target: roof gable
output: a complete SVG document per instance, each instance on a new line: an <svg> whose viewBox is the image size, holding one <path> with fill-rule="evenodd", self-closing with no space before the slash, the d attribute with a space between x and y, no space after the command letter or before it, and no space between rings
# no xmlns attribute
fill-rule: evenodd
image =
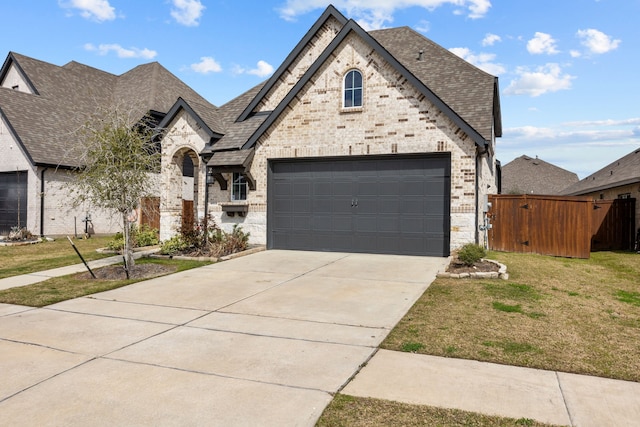
<svg viewBox="0 0 640 427"><path fill-rule="evenodd" d="M179 97L175 103L167 113L163 120L159 123L158 128L162 129L166 127L175 119L179 112L183 110L192 117L201 128L203 128L210 138L221 138L223 134L221 127L215 127L216 122L218 121L214 111L207 111L207 107L205 106L193 103L193 106L186 102L183 98ZM207 123L213 123L214 127L211 126ZM196 110L200 110L199 114ZM209 119L203 119L203 117L207 118Z"/></svg>
<svg viewBox="0 0 640 427"><path fill-rule="evenodd" d="M290 53L282 64L277 69L243 111L237 119L237 121L244 121L251 115L260 103L274 87L277 83L287 71L292 64L299 56L325 23L331 19L336 19L340 24L344 25L348 22L346 17L339 12L334 6L330 5L327 8L310 29Z"/></svg>
<svg viewBox="0 0 640 427"><path fill-rule="evenodd" d="M0 69L0 85L4 83L9 74L13 70L15 70L19 76L21 80L25 82L28 88L26 92L38 95L38 92L31 80L20 65L15 56L13 52L10 52L5 61L3 65Z"/></svg>
<svg viewBox="0 0 640 427"><path fill-rule="evenodd" d="M468 135L477 144L484 147L491 138L487 139L472 127L464 120L448 105L392 55L374 38L360 27L355 21L349 20L339 33L319 57L315 61L264 122L258 128L241 148L245 149L253 147L262 135L278 118L285 109L311 79L313 75L317 72L352 31L363 39L366 43L394 68L412 85L416 88L431 102ZM491 90L493 96L493 84Z"/></svg>

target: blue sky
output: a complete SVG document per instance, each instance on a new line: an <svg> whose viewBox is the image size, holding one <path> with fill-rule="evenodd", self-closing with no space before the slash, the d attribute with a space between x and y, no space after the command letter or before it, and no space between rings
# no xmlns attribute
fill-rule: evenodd
<svg viewBox="0 0 640 427"><path fill-rule="evenodd" d="M640 0L336 0L332 3L347 17L356 19L365 29L411 26L432 40L499 78L504 136L498 139L497 154L503 165L523 154L535 156L577 173L582 178L640 147L640 85L638 78L640 63ZM142 63L157 61L214 104L221 105L270 76L330 2L311 0L22 0L3 3L3 23L0 27L0 54L13 51L58 65L74 60L119 75Z"/></svg>

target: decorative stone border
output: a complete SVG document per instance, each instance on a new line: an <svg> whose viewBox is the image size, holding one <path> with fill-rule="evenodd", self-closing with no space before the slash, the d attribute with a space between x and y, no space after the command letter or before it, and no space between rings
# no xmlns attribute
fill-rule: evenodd
<svg viewBox="0 0 640 427"><path fill-rule="evenodd" d="M0 246L21 246L35 244L40 243L42 242L41 238L36 240L22 240L16 241L4 240L0 240Z"/></svg>
<svg viewBox="0 0 640 427"><path fill-rule="evenodd" d="M259 252L266 250L266 246L262 245L258 245L260 246L253 247L241 252L234 253L229 255L218 258L214 257L193 257L178 255L167 255L153 254L149 257L156 258L163 258L183 260L206 261L216 262L225 261L236 258Z"/></svg>
<svg viewBox="0 0 640 427"><path fill-rule="evenodd" d="M495 264L499 267L499 272L483 272L461 273L450 273L445 271L441 272L438 272L436 276L440 278L466 278L489 279L499 279L508 280L509 276L507 272L507 267L504 265L496 261L488 259L483 259L481 260Z"/></svg>

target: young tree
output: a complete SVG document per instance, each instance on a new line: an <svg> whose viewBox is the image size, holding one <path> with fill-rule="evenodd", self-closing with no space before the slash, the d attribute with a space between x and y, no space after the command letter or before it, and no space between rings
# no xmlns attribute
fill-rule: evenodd
<svg viewBox="0 0 640 427"><path fill-rule="evenodd" d="M87 121L78 134L84 144L80 160L82 166L76 169L76 177L72 182L75 203L89 202L93 206L117 212L121 221L124 240L124 253L127 269L134 266L130 216L134 214L142 198L150 195L150 190L153 186L154 174L158 173L160 168L160 150L156 142L159 132L150 117L144 116L133 108L125 108L120 105L101 110Z"/></svg>

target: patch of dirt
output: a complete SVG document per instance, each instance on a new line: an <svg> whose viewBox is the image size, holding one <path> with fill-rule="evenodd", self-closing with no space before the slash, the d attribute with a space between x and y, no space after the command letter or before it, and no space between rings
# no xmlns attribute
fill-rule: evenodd
<svg viewBox="0 0 640 427"><path fill-rule="evenodd" d="M134 279L142 279L151 278L166 274L172 273L176 271L178 267L149 263L147 264L136 264L129 272L129 278ZM127 278L124 268L120 265L113 266L108 266L92 270L98 280L123 280ZM87 271L76 275L76 278L84 280L88 279L92 279L91 274Z"/></svg>
<svg viewBox="0 0 640 427"><path fill-rule="evenodd" d="M480 261L476 263L472 266L468 266L462 262L454 258L449 265L446 270L446 272L454 274L468 273L489 272L499 272L499 267L497 264L486 261Z"/></svg>

